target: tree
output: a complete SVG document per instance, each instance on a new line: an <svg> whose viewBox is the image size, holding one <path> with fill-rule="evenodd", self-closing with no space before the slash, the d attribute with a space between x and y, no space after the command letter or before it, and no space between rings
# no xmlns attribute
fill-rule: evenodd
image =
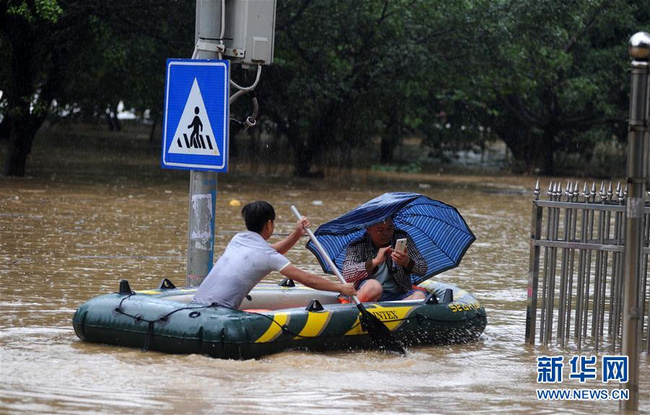
<svg viewBox="0 0 650 415"><path fill-rule="evenodd" d="M134 2L125 0L121 2L113 2L110 8L103 10L95 10L91 18L95 25L94 31L98 33L95 46L80 51L81 58L89 63L87 68L68 82L57 96L58 107L68 112L72 108L89 118L106 117L110 124L111 118L106 112L115 113L120 101L128 108L140 113L149 112L152 119L159 120L162 116L166 58L190 57L193 52L195 8L195 0L156 1Z"/></svg>
<svg viewBox="0 0 650 415"><path fill-rule="evenodd" d="M2 174L20 176L25 175L25 167L35 134L51 110L54 101L67 111L80 110L96 115L115 108L120 100L138 107L161 111L164 70L164 59L173 55L181 45L185 47L185 55L189 56L192 51L194 24L194 0L167 1L157 0L145 0L136 2L121 0L106 2L102 0L8 0L0 3L0 61L10 63L0 67L0 77L5 103L4 115L9 121L9 148Z"/></svg>
<svg viewBox="0 0 650 415"><path fill-rule="evenodd" d="M547 0L520 2L513 0L474 0L470 2L448 2L424 0L282 0L276 10L275 63L265 68L256 92L261 104L260 111L290 143L296 175L309 176L316 156L331 153L350 166L352 150L380 137L380 162L392 163L394 150L405 135L422 131L431 146L467 146L484 141L487 128L505 141L523 170L552 173L557 152L589 152L596 142L616 135L624 140L628 84L626 43L632 33L650 26L650 0L576 1ZM121 102L140 111L150 110L155 120L162 110L165 57L190 57L193 48L195 0L6 0L0 3L0 90L5 91L0 104L5 120L0 126L0 136L8 133L11 140L3 174L23 175L34 134L51 110L59 116L71 113L103 118ZM246 73L233 66L234 77L239 80Z"/></svg>
<svg viewBox="0 0 650 415"><path fill-rule="evenodd" d="M395 126L392 131L399 131L408 112L406 108L396 116L394 108L398 106L409 106L413 100L408 98L420 87L426 87L443 66L430 64L438 55L429 56L443 35L451 31L443 25L447 22L442 5L414 0L386 1L365 0L354 2L331 0L321 1L296 0L283 3L277 12L275 63L268 70L259 89L266 103L264 110L276 124L279 132L287 137L294 154L297 176L309 175L314 156L328 149L337 148L344 154L350 154L349 150L382 133L387 125ZM394 148L392 136L386 139L386 155ZM415 78L426 73L427 77L420 81Z"/></svg>
<svg viewBox="0 0 650 415"><path fill-rule="evenodd" d="M602 2L587 0L568 2L549 0L523 2L509 1L481 3L486 23L477 33L477 43L481 50L491 51L469 67L481 68L478 86L471 95L476 102L483 102L491 114L486 121L494 131L508 146L525 171L535 170L548 174L554 174L554 157L559 150L586 153L594 146L594 139L604 140L614 135L624 139L627 102L625 87L627 83L627 43L629 36L650 23L650 2L621 0Z"/></svg>
<svg viewBox="0 0 650 415"><path fill-rule="evenodd" d="M74 25L61 18L63 11L55 1L5 1L0 6L0 25L1 29L0 46L2 60L9 63L2 71L3 87L7 107L6 116L9 123L9 151L3 170L4 174L22 176L25 172L25 163L31 148L34 135L46 117L50 104L61 81L61 74L48 68L57 66L61 60L67 58L65 49L57 49L56 36L51 36L48 29L56 27L66 31L75 31Z"/></svg>

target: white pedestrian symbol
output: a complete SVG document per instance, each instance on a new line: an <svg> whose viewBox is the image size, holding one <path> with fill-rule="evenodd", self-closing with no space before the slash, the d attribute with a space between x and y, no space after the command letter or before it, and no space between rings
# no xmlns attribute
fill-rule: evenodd
<svg viewBox="0 0 650 415"><path fill-rule="evenodd" d="M220 156L220 151L215 141L213 132L198 83L195 77L189 95L168 152L176 154L203 155Z"/></svg>

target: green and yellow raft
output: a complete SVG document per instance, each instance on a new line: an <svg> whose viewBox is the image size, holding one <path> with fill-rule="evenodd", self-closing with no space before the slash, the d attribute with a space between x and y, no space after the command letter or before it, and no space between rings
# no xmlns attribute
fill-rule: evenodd
<svg viewBox="0 0 650 415"><path fill-rule="evenodd" d="M120 292L98 296L80 306L73 317L73 326L78 337L85 341L179 354L199 354L228 359L249 359L288 350L297 349L319 351L378 347L361 323L359 310L354 303L340 304L336 293L318 291L286 281L279 285L262 283L253 289L239 310L191 303L196 288L177 288L166 278L156 290L132 291L124 279L120 284ZM453 285L439 282L425 281L419 285L429 293L425 300L364 303L367 310L383 322L391 331L395 339L405 346L458 343L474 341L481 335L487 323L486 312L478 300L467 292Z"/></svg>

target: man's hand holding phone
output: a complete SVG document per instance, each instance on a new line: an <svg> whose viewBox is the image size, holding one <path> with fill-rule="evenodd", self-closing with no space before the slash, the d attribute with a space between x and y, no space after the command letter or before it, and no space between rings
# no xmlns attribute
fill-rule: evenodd
<svg viewBox="0 0 650 415"><path fill-rule="evenodd" d="M403 267L407 267L409 262L409 258L406 252L406 242L407 242L406 238L402 238L397 240L391 256L395 264L399 265Z"/></svg>

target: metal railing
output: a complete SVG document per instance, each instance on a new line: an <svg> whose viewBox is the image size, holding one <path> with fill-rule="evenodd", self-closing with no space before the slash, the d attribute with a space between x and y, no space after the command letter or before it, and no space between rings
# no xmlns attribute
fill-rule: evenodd
<svg viewBox="0 0 650 415"><path fill-rule="evenodd" d="M530 245L528 303L526 329L526 342L534 345L538 334L540 344L548 346L554 341L561 347L589 348L596 351L608 349L613 353L621 350L622 325L624 298L623 286L626 201L626 191L619 183L614 191L612 183L607 186L602 182L598 193L594 182L590 187L585 183L581 192L578 182L568 182L562 190L560 183L551 182L547 192L548 200L540 200L539 181L534 191ZM638 292L642 313L639 330L640 349L650 353L650 340L648 325L650 320L648 274L648 259L650 255L650 204L646 203L644 208L643 243L640 268L642 272Z"/></svg>

